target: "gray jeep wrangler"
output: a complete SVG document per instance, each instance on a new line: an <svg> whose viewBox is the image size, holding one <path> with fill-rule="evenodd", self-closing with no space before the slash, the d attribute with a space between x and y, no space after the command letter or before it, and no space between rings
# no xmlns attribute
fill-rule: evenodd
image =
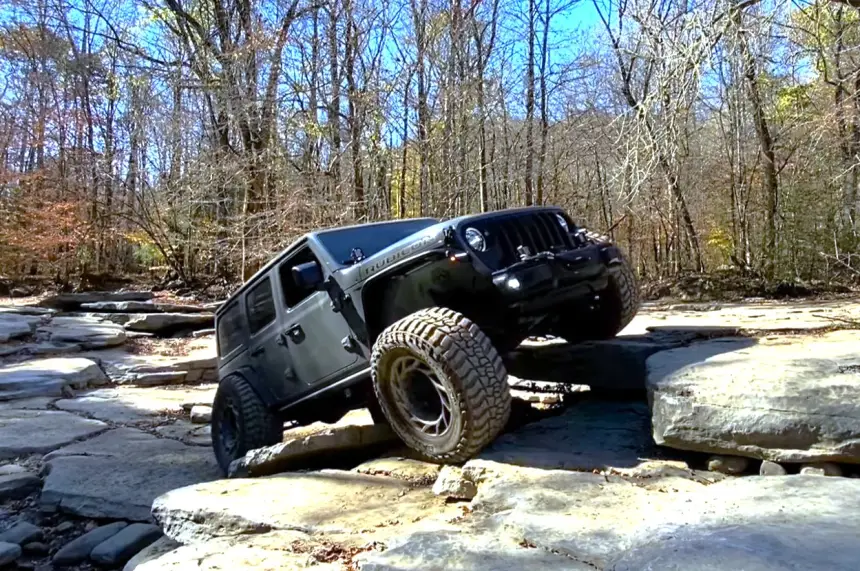
<svg viewBox="0 0 860 571"><path fill-rule="evenodd" d="M367 406L376 422L387 422L403 441L428 459L440 462L463 462L492 441L505 426L511 409L504 356L528 336L555 335L572 342L612 337L630 322L638 308L638 292L633 273L618 247L581 229L560 208L532 207L463 217L443 222L428 218L376 223L318 231L300 238L259 271L221 306L216 315L220 384L214 401L211 434L216 457L223 470L249 450L280 442L285 422L305 424L317 421L335 422L351 409Z"/></svg>

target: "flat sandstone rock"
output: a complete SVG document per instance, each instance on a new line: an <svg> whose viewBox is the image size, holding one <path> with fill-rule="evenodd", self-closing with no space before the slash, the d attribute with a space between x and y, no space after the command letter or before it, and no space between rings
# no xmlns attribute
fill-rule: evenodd
<svg viewBox="0 0 860 571"><path fill-rule="evenodd" d="M168 537L184 544L269 530L298 530L307 533L327 532L334 533L349 533L359 529L368 529L399 518L409 521L432 496L428 489L414 489L408 482L381 476L372 476L337 470L324 470L319 472L291 473L256 479L221 480L173 490L157 498L153 504L152 513Z"/></svg>
<svg viewBox="0 0 860 571"><path fill-rule="evenodd" d="M98 349L120 345L126 341L125 329L120 325L92 317L78 316L59 316L53 318L46 324L39 327L37 332L48 339L53 344L76 344L85 349Z"/></svg>
<svg viewBox="0 0 860 571"><path fill-rule="evenodd" d="M361 571L406 571L450 567L447 561L464 562L460 568L481 571L504 569L559 569L621 571L656 570L721 571L728 569L754 569L758 571L800 571L808 569L853 570L860 555L860 519L845 517L860 510L860 480L803 476L737 478L677 491L670 485L653 488L598 474L520 468L482 461L470 461L463 470L483 474L464 533L453 533L449 525L413 533L387 542L388 550L358 555L356 567ZM538 554L551 554L559 558L532 565L528 562Z"/></svg>
<svg viewBox="0 0 860 571"><path fill-rule="evenodd" d="M66 412L46 410L6 409L0 411L0 458L11 458L31 454L43 454L107 429L107 425L99 421L79 417Z"/></svg>
<svg viewBox="0 0 860 571"><path fill-rule="evenodd" d="M108 383L108 378L95 362L88 359L77 357L57 357L34 360L0 367L0 401L33 397L53 396L58 397L63 395L64 387L82 389L91 386L98 386Z"/></svg>
<svg viewBox="0 0 860 571"><path fill-rule="evenodd" d="M83 517L149 521L152 500L170 490L217 478L219 473L210 450L185 445L171 439L159 438L141 431L127 428L112 430L92 439L65 447L46 456L48 470L41 496L41 508L51 511L57 509Z"/></svg>
<svg viewBox="0 0 860 571"><path fill-rule="evenodd" d="M815 336L787 336L750 340L714 340L656 354L648 360L648 388L652 405L653 437L658 444L686 450L753 457L778 462L823 462L860 463L860 355L860 331L837 331Z"/></svg>

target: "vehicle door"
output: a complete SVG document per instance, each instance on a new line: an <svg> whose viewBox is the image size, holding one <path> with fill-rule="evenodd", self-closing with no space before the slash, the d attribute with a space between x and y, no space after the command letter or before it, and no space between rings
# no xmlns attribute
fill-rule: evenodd
<svg viewBox="0 0 860 571"><path fill-rule="evenodd" d="M300 381L309 385L323 383L359 364L359 354L350 345L349 340L352 333L342 314L333 311L328 293L322 289L323 267L306 243L295 253L280 264L278 270L285 309L284 336L291 355L296 374ZM319 269L318 283L308 284L295 275L294 268L315 264Z"/></svg>
<svg viewBox="0 0 860 571"><path fill-rule="evenodd" d="M278 400L284 400L293 394L301 391L302 387L297 381L289 351L281 334L283 330L282 319L279 319L274 296L274 285L271 278L267 276L252 286L245 296L245 307L249 331L248 349L252 365L256 372L267 380L267 385L271 388Z"/></svg>

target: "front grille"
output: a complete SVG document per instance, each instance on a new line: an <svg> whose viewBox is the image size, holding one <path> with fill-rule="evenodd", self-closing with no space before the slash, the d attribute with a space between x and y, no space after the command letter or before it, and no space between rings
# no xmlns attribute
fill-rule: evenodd
<svg viewBox="0 0 860 571"><path fill-rule="evenodd" d="M493 269L500 269L511 265L521 260L517 249L521 246L527 248L531 254L547 251L558 251L574 248L571 236L559 225L554 211L540 211L511 214L490 218L470 225L482 231L488 241L488 250L486 260Z"/></svg>

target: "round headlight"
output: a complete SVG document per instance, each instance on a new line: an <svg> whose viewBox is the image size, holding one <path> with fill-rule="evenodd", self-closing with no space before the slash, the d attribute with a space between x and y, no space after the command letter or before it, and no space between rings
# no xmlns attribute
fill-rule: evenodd
<svg viewBox="0 0 860 571"><path fill-rule="evenodd" d="M468 244L473 250L482 252L486 250L486 240L482 233L475 228L470 228L465 229L465 237Z"/></svg>
<svg viewBox="0 0 860 571"><path fill-rule="evenodd" d="M569 232L569 226L565 218L560 214L556 213L556 217L559 224L565 232Z"/></svg>

